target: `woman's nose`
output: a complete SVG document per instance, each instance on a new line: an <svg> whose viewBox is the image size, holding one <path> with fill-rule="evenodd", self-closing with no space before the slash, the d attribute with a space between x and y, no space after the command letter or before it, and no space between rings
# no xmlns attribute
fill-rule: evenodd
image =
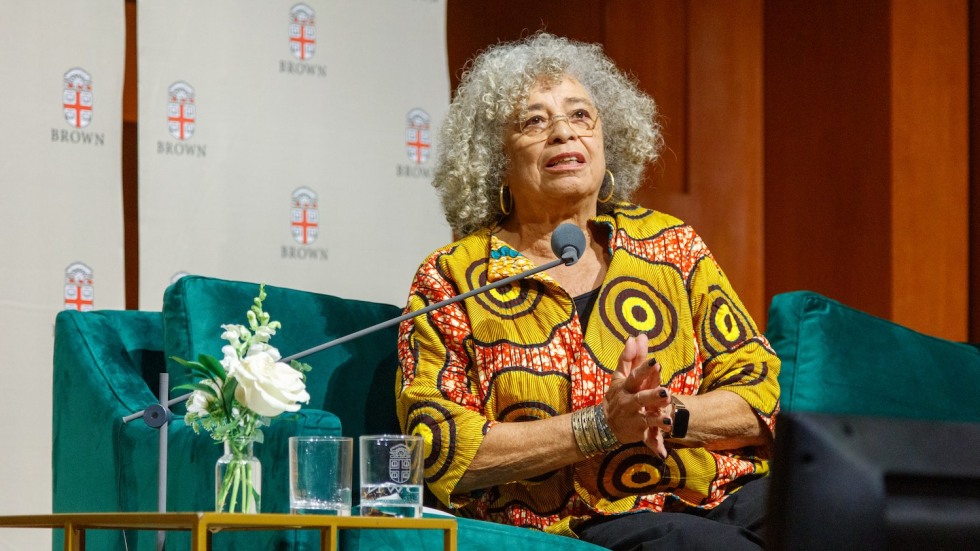
<svg viewBox="0 0 980 551"><path fill-rule="evenodd" d="M549 130L550 141L557 141L560 143L568 140L576 136L576 134L570 124L567 116L558 116L553 118L551 126Z"/></svg>

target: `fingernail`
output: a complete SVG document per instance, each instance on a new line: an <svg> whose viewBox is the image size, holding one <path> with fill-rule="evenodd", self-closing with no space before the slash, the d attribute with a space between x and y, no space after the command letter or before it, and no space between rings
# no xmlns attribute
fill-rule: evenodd
<svg viewBox="0 0 980 551"><path fill-rule="evenodd" d="M669 417L665 417L662 422L663 422L664 425L666 425L670 426L672 423L671 419Z"/></svg>
<svg viewBox="0 0 980 551"><path fill-rule="evenodd" d="M665 389L661 389L659 392L659 396L662 398L666 398L668 394L666 390Z"/></svg>
<svg viewBox="0 0 980 551"><path fill-rule="evenodd" d="M655 366L657 363L657 362L656 358L650 358L649 362L648 360L648 365L651 367Z"/></svg>

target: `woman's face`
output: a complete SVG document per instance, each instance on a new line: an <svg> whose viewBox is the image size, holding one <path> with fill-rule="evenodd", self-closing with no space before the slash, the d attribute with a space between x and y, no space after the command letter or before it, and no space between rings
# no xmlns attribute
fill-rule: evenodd
<svg viewBox="0 0 980 551"><path fill-rule="evenodd" d="M515 209L523 214L528 214L538 209L593 208L606 169L604 154L601 120L587 90L574 78L566 76L558 84L538 83L531 89L525 114L516 123L505 127L504 152L509 161L505 182L509 185Z"/></svg>

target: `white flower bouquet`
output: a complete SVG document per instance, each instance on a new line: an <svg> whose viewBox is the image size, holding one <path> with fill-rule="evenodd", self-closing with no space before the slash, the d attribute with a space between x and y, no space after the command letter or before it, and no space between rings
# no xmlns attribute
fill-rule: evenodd
<svg viewBox="0 0 980 551"><path fill-rule="evenodd" d="M202 428L225 447L225 455L220 459L216 468L216 511L260 512L261 472L257 461L252 455L252 444L263 442L261 427L268 425L269 419L287 411L294 412L311 399L305 388L305 374L311 367L295 360L288 365L282 362L280 352L268 343L282 325L277 321L272 321L261 305L266 297L263 284L259 286L259 293L246 316L249 325L222 325L222 338L228 342L222 349L223 357L220 361L209 355L201 354L196 362L174 357L175 361L187 367L198 378L196 382L176 387L191 391L184 421L198 433Z"/></svg>

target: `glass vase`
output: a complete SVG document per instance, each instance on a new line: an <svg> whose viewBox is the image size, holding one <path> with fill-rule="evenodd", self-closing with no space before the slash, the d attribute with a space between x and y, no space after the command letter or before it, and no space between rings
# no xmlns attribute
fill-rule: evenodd
<svg viewBox="0 0 980 551"><path fill-rule="evenodd" d="M220 512L260 513L261 500L261 462L253 455L253 441L248 439L236 439L224 441L224 455L218 459L215 469L215 511Z"/></svg>

